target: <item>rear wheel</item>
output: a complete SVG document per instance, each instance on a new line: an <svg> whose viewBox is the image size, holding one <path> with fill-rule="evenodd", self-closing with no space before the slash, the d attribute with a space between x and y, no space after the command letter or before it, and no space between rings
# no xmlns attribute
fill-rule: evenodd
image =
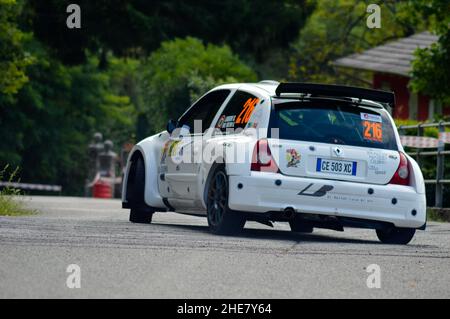
<svg viewBox="0 0 450 319"><path fill-rule="evenodd" d="M245 223L245 218L240 214L229 209L228 206L228 179L224 167L219 167L213 174L212 178L209 184L207 203L207 214L208 224L212 232L216 234L232 234L241 231Z"/></svg>
<svg viewBox="0 0 450 319"><path fill-rule="evenodd" d="M134 167L131 171L132 177L129 182L131 183L129 190L128 200L131 204L130 216L129 217L130 222L137 223L151 223L154 210L153 210L145 204L144 198L145 182L145 168L143 159L139 156Z"/></svg>
<svg viewBox="0 0 450 319"><path fill-rule="evenodd" d="M396 244L405 245L409 243L412 239L414 236L416 230L411 228L400 228L395 227L385 230L376 230L376 232L377 236L382 243L391 244Z"/></svg>

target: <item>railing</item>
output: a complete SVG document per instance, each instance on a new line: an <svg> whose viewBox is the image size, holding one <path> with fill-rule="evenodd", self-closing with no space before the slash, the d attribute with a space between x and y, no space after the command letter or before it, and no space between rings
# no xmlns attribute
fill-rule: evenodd
<svg viewBox="0 0 450 319"><path fill-rule="evenodd" d="M419 143L421 138L423 138L424 130L426 128L438 128L439 134L439 138L435 139L432 138L427 140L430 141L435 142L435 145L425 146L425 148L435 148L435 151L424 151L422 146L415 145L403 145L417 148L416 152L408 152L408 154L415 157L420 167L422 157L436 156L436 175L434 179L425 179L425 184L435 184L435 207L439 208L443 208L443 202L444 184L450 184L450 179L444 179L445 173L445 156L450 154L450 150L445 151L445 143L449 143L449 134L444 132L446 127L450 126L450 122L442 121L438 123L428 123L413 125L402 125L398 127L399 133L403 139L405 130L416 129Z"/></svg>
<svg viewBox="0 0 450 319"><path fill-rule="evenodd" d="M62 186L58 185L37 184L26 183L6 182L0 182L0 187L8 187L25 190L47 191L50 192L59 192L59 194L62 190Z"/></svg>

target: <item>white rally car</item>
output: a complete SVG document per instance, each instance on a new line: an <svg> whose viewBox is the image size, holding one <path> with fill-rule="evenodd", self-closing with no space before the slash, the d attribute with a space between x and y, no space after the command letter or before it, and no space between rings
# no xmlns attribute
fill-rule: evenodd
<svg viewBox="0 0 450 319"><path fill-rule="evenodd" d="M273 222L289 222L292 232L312 232L313 228L325 228L341 231L346 227L374 228L382 243L407 244L413 238L416 229L426 229L426 204L424 180L418 164L404 152L396 128L387 108L395 106L394 94L390 92L343 86L302 83L279 83L271 80L253 84L230 84L217 87L207 93L196 102L176 121L170 119L167 130L138 142L130 154L123 185L122 202L124 208L130 208L130 221L150 223L154 212L170 211L207 217L211 231L218 234L233 233L243 228L247 219L269 225Z"/></svg>

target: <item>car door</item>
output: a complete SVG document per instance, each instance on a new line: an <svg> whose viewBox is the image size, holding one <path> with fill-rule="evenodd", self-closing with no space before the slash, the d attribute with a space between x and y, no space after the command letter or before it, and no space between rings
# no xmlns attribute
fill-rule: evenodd
<svg viewBox="0 0 450 319"><path fill-rule="evenodd" d="M211 123L220 108L230 94L230 90L215 90L205 95L199 100L181 116L178 122L179 134L171 138L167 146L165 161L166 169L165 177L170 189L169 196L171 205L178 209L193 207L197 204L193 201L198 197L196 183L197 172L194 163L195 152L201 151L202 135L211 125Z"/></svg>
<svg viewBox="0 0 450 319"><path fill-rule="evenodd" d="M219 154L222 149L219 145L226 146L230 146L230 141L235 140L238 142L243 137L239 134L242 130L250 125L254 128L253 123L249 122L251 116L257 108L261 107L260 103L263 99L251 93L239 89L232 94L225 102L221 109L220 113L215 118L213 123L214 131L212 136L206 136L202 140L201 148L205 157L206 163L211 163L213 156L210 152L217 154L218 149L214 149L214 145L220 147ZM193 171L196 176L198 191L202 191L207 178L208 170L209 166L203 161L193 161L194 168ZM199 146L194 143L193 149L194 153ZM235 150L235 156L238 156L238 150ZM243 154L239 154L241 157Z"/></svg>

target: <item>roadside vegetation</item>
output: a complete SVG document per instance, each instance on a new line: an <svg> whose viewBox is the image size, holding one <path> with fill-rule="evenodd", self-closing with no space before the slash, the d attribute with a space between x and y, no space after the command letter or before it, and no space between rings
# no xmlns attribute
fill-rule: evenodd
<svg viewBox="0 0 450 319"><path fill-rule="evenodd" d="M441 210L429 208L427 210L427 219L428 221L443 222L450 222L450 209L443 209Z"/></svg>
<svg viewBox="0 0 450 319"><path fill-rule="evenodd" d="M348 84L370 87L370 74L348 70L344 72L333 67L332 61L340 57L371 48L384 42L427 30L436 32L441 39L433 48L417 51L412 86L441 101L449 101L450 5L449 0L415 0L379 1L382 14L382 29L366 28L367 6L374 1L364 0L252 0L202 1L171 0L155 1L121 0L111 4L111 0L79 1L82 17L80 30L66 28L68 1L0 0L0 164L1 168L8 162L12 167L21 166L21 179L29 183L61 184L66 195L82 195L86 177L87 147L94 132L99 131L119 148L125 142L133 143L162 129L170 118L174 118L202 93L223 82L257 81L265 79Z"/></svg>
<svg viewBox="0 0 450 319"><path fill-rule="evenodd" d="M25 208L23 204L18 200L19 196L23 196L20 190L13 187L3 187L0 191L0 216L15 216L30 215L35 213L34 211L29 209ZM0 182L9 182L11 183L18 180L17 178L18 168L12 171L9 170L9 166L7 165L2 169L0 171Z"/></svg>

